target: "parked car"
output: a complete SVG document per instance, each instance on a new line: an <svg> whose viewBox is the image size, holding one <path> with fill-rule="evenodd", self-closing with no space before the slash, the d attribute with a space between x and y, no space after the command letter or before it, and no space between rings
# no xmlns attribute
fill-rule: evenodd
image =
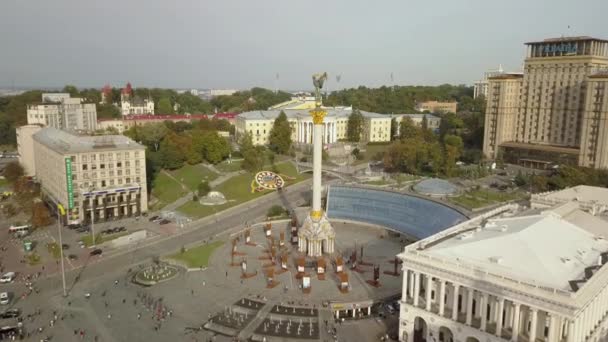
<svg viewBox="0 0 608 342"><path fill-rule="evenodd" d="M127 230L126 227L122 226L120 228L119 226L117 232L122 232Z"/></svg>
<svg viewBox="0 0 608 342"><path fill-rule="evenodd" d="M92 256L100 255L102 254L102 250L100 249L95 249L91 251L90 254Z"/></svg>
<svg viewBox="0 0 608 342"><path fill-rule="evenodd" d="M169 223L172 221L165 219L162 220L158 222L160 225L164 225Z"/></svg>
<svg viewBox="0 0 608 342"><path fill-rule="evenodd" d="M70 245L69 247L69 244L64 244L66 243L62 244L62 249L65 250L69 249Z"/></svg>
<svg viewBox="0 0 608 342"><path fill-rule="evenodd" d="M385 307L385 308L390 314L394 314L395 312L395 311L394 307L390 304L386 304Z"/></svg>
<svg viewBox="0 0 608 342"><path fill-rule="evenodd" d="M4 292L0 293L0 304L3 305L8 305L10 302L10 297L8 292Z"/></svg>
<svg viewBox="0 0 608 342"><path fill-rule="evenodd" d="M16 318L20 316L21 314L21 313L20 309L14 308L13 308L0 313L0 318L3 319Z"/></svg>
<svg viewBox="0 0 608 342"><path fill-rule="evenodd" d="M151 222L155 221L155 220L159 219L159 216L157 215L155 215L149 218L150 223Z"/></svg>
<svg viewBox="0 0 608 342"><path fill-rule="evenodd" d="M14 279L16 275L16 273L14 272L7 272L1 277L0 278L0 283L11 283Z"/></svg>
<svg viewBox="0 0 608 342"><path fill-rule="evenodd" d="M76 260L78 259L77 255L73 254L70 254L66 257L68 257L68 259L74 261L72 260Z"/></svg>

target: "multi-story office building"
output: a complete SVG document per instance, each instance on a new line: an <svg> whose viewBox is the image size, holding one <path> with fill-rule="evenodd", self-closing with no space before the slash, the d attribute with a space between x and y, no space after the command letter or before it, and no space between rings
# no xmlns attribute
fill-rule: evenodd
<svg viewBox="0 0 608 342"><path fill-rule="evenodd" d="M488 85L488 80L490 77L494 77L504 73L502 66L500 64L498 69L486 71L482 79L474 83L474 98L477 98L481 96L487 97Z"/></svg>
<svg viewBox="0 0 608 342"><path fill-rule="evenodd" d="M71 98L69 94L63 93L46 93L42 95L42 102L37 104L29 104L27 107L27 121L29 125L35 124L68 130L73 130L94 131L96 128L97 120L96 105L93 103L86 103L80 98Z"/></svg>
<svg viewBox="0 0 608 342"><path fill-rule="evenodd" d="M19 145L19 154L29 153L33 155L35 175L40 184L44 196L50 203L63 205L67 211L68 223L89 222L92 216L95 221L119 217L138 215L147 211L147 196L145 154L145 147L124 136L80 136L52 128L44 128L36 132L32 130L27 132L33 133L31 140L21 136L23 143Z"/></svg>
<svg viewBox="0 0 608 342"><path fill-rule="evenodd" d="M544 194L532 200L534 209L523 210L514 204L498 208L410 245L398 256L403 262L403 278L399 333L401 341L454 341L473 342L524 341L571 342L606 341L608 325L608 221L605 215L608 202L608 189L588 187L584 189L568 189L569 193ZM577 194L578 201L569 196ZM548 244L547 237L554 237Z"/></svg>
<svg viewBox="0 0 608 342"><path fill-rule="evenodd" d="M24 170L24 174L27 176L35 176L35 164L33 147L33 135L42 129L42 126L38 125L27 125L16 128L16 132L17 144L19 154L18 161L22 166Z"/></svg>
<svg viewBox="0 0 608 342"><path fill-rule="evenodd" d="M608 94L605 90L608 86L608 41L589 37L565 37L528 43L523 75L517 74L504 74L489 78L483 150L487 158L496 159L500 150L505 161L536 167L546 167L553 162L600 168L608 168L608 122L606 118L608 111Z"/></svg>
<svg viewBox="0 0 608 342"><path fill-rule="evenodd" d="M254 145L264 145L268 143L269 135L275 120L282 110L268 110L266 111L254 111L242 113L237 116L236 125L235 124L237 139L247 132L251 135ZM391 116L375 113L360 111L364 118L362 137L362 142L385 142L390 141ZM335 108L327 110L327 115L324 120L324 125L323 144L329 144L334 143L347 137L347 129L348 117L352 112L352 108ZM297 143L306 144L312 144L313 124L312 118L308 110L299 110L285 109L285 113L292 128L292 141Z"/></svg>
<svg viewBox="0 0 608 342"><path fill-rule="evenodd" d="M456 113L457 109L457 102L448 102L428 101L423 102L416 103L416 110L421 112L438 113Z"/></svg>

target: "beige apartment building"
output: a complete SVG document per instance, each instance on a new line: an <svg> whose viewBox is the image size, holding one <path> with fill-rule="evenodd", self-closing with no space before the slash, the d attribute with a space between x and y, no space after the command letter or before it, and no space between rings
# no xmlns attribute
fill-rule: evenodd
<svg viewBox="0 0 608 342"><path fill-rule="evenodd" d="M91 216L96 221L138 215L147 212L147 196L145 154L145 147L124 136L115 135L99 136L80 136L53 128L44 128L35 132L31 130L26 131L34 134L30 140L20 135L23 143L19 145L20 156L32 152L34 159L33 165L25 167L33 167L35 176L41 185L43 195L48 202L55 204L59 203L67 210L67 223L91 222Z"/></svg>
<svg viewBox="0 0 608 342"><path fill-rule="evenodd" d="M421 112L438 113L456 113L457 109L457 102L447 102L429 101L424 102L420 102L416 104L416 110Z"/></svg>
<svg viewBox="0 0 608 342"><path fill-rule="evenodd" d="M28 125L39 125L63 129L72 130L95 131L97 124L96 104L92 103L85 103L83 99L79 98L71 98L69 93L44 93L42 96L42 102L34 104L28 104L27 109L27 121Z"/></svg>
<svg viewBox="0 0 608 342"><path fill-rule="evenodd" d="M608 84L608 41L589 37L565 37L528 43L523 75L515 74L498 75L489 79L483 150L486 158L497 159L500 150L505 161L546 169L551 163L570 164L598 168L608 168L608 123L605 118L608 113L608 98L605 89Z"/></svg>

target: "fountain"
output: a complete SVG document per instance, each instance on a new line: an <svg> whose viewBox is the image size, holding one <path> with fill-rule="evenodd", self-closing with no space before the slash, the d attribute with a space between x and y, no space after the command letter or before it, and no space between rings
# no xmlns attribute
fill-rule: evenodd
<svg viewBox="0 0 608 342"><path fill-rule="evenodd" d="M180 268L176 266L160 261L158 257L154 257L151 264L142 268L133 276L132 281L138 285L147 286L152 286L157 284L163 282L170 280L176 277L180 273Z"/></svg>

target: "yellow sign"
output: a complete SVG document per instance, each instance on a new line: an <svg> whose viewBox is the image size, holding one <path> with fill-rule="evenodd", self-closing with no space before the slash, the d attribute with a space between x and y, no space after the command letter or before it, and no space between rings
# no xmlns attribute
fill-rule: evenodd
<svg viewBox="0 0 608 342"><path fill-rule="evenodd" d="M65 208L60 204L57 205L57 206L61 215L65 215Z"/></svg>

